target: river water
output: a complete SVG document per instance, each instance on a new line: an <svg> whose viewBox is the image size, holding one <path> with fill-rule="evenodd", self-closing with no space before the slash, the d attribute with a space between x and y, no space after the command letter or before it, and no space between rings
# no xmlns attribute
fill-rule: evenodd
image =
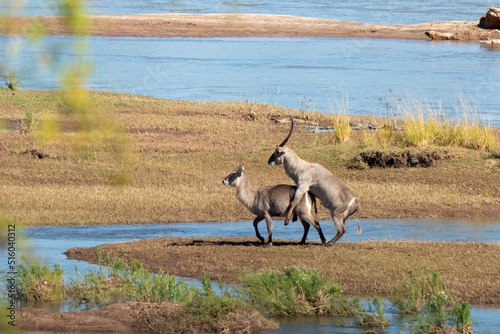
<svg viewBox="0 0 500 334"><path fill-rule="evenodd" d="M177 38L89 37L87 41L86 61L93 67L86 85L89 89L139 94L162 98L204 101L243 101L263 103L325 113L342 111L336 106L349 105L348 113L379 116L401 116L397 111L400 98L428 103L434 111L438 109L452 120L463 114L461 102L467 102L470 113L495 127L500 127L500 47L488 47L477 44L446 42L329 38ZM35 45L24 37L0 37L0 48L8 51L3 63L4 76L14 67L24 74L22 89L56 89L60 87L60 72L75 62L75 53L70 51L74 39L70 37L48 37Z"/></svg>
<svg viewBox="0 0 500 334"><path fill-rule="evenodd" d="M292 15L382 24L410 24L434 21L452 21L457 20L478 21L491 5L500 5L494 1L480 0L461 0L450 2L431 0L424 1L414 0L405 1L399 0L334 1L324 0L305 1L293 0L260 1L254 0L241 1L235 0L214 0L209 2L201 0L123 0L119 2L108 0L86 0L86 11L90 14L131 14L154 13L247 13ZM57 0L26 0L16 1L17 6L11 10L9 3L15 1L4 1L0 6L0 11L10 15L27 16L47 16L62 15L57 6Z"/></svg>
<svg viewBox="0 0 500 334"><path fill-rule="evenodd" d="M469 111L494 127L500 127L500 47L448 42L326 38L121 38L89 37L87 41L86 62L92 65L92 70L86 85L88 89L132 93L162 98L207 101L248 101L327 113L340 111L336 107L343 99L350 106L348 113L379 116L393 116L400 97L421 100L453 119L463 114L461 102L469 102ZM170 12L213 13L254 13L294 15L387 24L461 20L477 21L490 6L492 2L474 0L443 3L435 0L425 1L392 1L370 0L362 2L347 2L279 0L275 2L218 0L208 3L198 0L179 1L125 0L119 2L90 0L87 9L90 14L125 14ZM13 67L24 74L22 89L60 89L60 71L75 62L75 55L70 50L74 39L69 37L48 37L43 42L31 43L27 38L18 36L10 37L0 36L0 50L5 50L5 57L0 63L0 75L6 76ZM4 1L0 11L18 15L59 15L55 1L25 0L23 10L9 12Z"/></svg>
<svg viewBox="0 0 500 334"><path fill-rule="evenodd" d="M29 245L31 253L37 254L48 265L60 264L68 279L74 275L77 268L80 273L97 269L97 266L74 260L69 260L62 253L73 247L90 247L102 244L168 236L177 237L202 237L206 236L229 237L255 236L252 223L246 222L212 223L193 223L101 226L53 226L25 228L22 233L22 239L26 242L23 247L27 250ZM459 221L426 219L422 220L401 220L385 219L381 220L361 219L363 232L360 236L356 235L355 221L350 220L347 225L347 232L339 242L357 242L365 240L395 240L446 241L500 243L500 221ZM355 320L351 319L328 317L303 317L299 318L280 319L282 329L269 333L363 333L361 329L354 326ZM472 318L479 324L474 328L477 334L489 329L492 334L500 327L500 309L473 307ZM273 236L280 239L297 240L302 236L302 224L295 222L286 227L280 222L275 222ZM399 333L399 327L409 320L396 313L387 306L386 313L392 324L384 333ZM75 305L64 304L44 304L43 307L53 312L75 310ZM336 231L331 221L319 221L327 238L332 238ZM316 231L311 229L308 240L320 241ZM266 236L265 224L260 224L260 233ZM197 286L197 281L185 280Z"/></svg>

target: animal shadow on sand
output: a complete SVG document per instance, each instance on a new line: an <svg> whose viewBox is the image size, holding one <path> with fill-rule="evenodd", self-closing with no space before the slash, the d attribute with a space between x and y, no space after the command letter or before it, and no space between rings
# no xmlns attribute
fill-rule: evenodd
<svg viewBox="0 0 500 334"><path fill-rule="evenodd" d="M248 240L234 239L219 239L215 240L199 239L194 239L187 242L174 243L170 243L170 245L181 246L233 246L256 247L266 248L269 246L264 245L258 240L252 241ZM303 245L299 245L297 240L286 240L274 239L273 244L270 248L274 247L297 246L324 246L319 242L314 242L310 241Z"/></svg>

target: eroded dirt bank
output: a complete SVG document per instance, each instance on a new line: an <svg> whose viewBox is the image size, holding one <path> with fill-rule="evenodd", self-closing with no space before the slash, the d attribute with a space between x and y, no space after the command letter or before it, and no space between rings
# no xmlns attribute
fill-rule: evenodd
<svg viewBox="0 0 500 334"><path fill-rule="evenodd" d="M376 38L419 40L430 40L425 31L434 31L453 34L458 41L475 42L489 37L498 38L499 34L491 35L492 30L478 28L477 22L461 21L434 22L409 25L383 25L346 21L282 15L250 14L189 14L167 13L165 14L105 15L97 15L89 16L92 22L89 35L98 36L174 37L254 37L258 36L269 37L331 37ZM3 17L0 34L27 34L35 23L43 23L47 34L52 35L66 35L70 34L62 17Z"/></svg>
<svg viewBox="0 0 500 334"><path fill-rule="evenodd" d="M357 243L341 242L329 247L310 242L305 246L299 246L295 241L274 240L272 247L262 247L256 238L189 238L164 237L160 238L104 245L88 248L72 248L65 253L69 258L97 263L96 248L101 248L103 258L109 255L114 259L135 260L144 264L146 269L156 272L160 269L171 274L186 277L201 278L208 273L213 279L231 283L239 283L241 273L263 269L280 270L284 267L296 266L322 272L328 277L337 279L341 285L346 296L379 296L388 297L389 285L394 287L403 283L400 273L407 279L410 271L419 272L423 266L437 269L448 289L459 297L474 304L500 305L500 245L480 243L389 241L385 242L366 241Z"/></svg>
<svg viewBox="0 0 500 334"><path fill-rule="evenodd" d="M278 324L265 318L256 311L248 312L232 312L215 324L191 323L189 318L184 311L184 305L177 303L158 303L126 302L114 304L94 310L58 313L48 313L42 310L28 308L19 310L20 321L22 330L30 330L66 333L151 333L159 334L174 333L257 333L267 329L277 329Z"/></svg>

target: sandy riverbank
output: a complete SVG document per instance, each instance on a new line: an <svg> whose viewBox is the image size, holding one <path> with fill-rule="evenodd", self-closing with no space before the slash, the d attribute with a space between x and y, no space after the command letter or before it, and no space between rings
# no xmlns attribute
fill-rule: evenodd
<svg viewBox="0 0 500 334"><path fill-rule="evenodd" d="M92 23L90 31L84 33L95 36L173 37L326 37L377 38L416 40L431 40L425 35L425 31L437 31L443 33L452 33L458 40L468 42L476 42L491 36L492 30L478 28L477 22L461 21L433 22L409 25L383 25L337 20L281 15L251 14L167 14L101 15L89 16ZM63 17L2 17L1 34L21 35L29 33L30 25L37 22L43 24L48 35L70 35Z"/></svg>

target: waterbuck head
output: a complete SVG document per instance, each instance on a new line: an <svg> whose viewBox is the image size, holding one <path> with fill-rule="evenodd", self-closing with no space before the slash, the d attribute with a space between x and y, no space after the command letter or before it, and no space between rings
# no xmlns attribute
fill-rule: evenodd
<svg viewBox="0 0 500 334"><path fill-rule="evenodd" d="M245 171L245 168L243 164L238 167L237 171L233 172L223 179L222 183L227 186L228 185L232 187L236 187L239 185L240 179L243 175Z"/></svg>
<svg viewBox="0 0 500 334"><path fill-rule="evenodd" d="M283 164L283 160L285 155L288 150L288 149L285 145L291 136L294 128L294 121L292 116L290 114L291 122L291 128L289 133L287 136L280 145L278 145L275 151L271 156L268 161L269 166L270 165L279 165Z"/></svg>

